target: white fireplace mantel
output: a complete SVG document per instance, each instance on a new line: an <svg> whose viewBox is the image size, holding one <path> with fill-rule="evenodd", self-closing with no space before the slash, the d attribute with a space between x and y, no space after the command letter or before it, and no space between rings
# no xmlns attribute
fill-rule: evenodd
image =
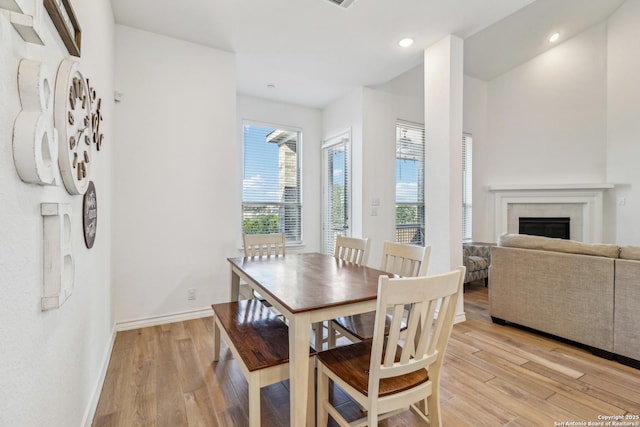
<svg viewBox="0 0 640 427"><path fill-rule="evenodd" d="M582 208L582 235L580 240L585 242L596 243L602 242L603 224L603 195L606 190L614 188L614 184L600 183L598 184L553 184L531 185L497 185L489 186L488 190L494 194L495 207L494 212L494 231L499 235L508 231L508 214L510 205L519 204L576 204Z"/></svg>
<svg viewBox="0 0 640 427"><path fill-rule="evenodd" d="M579 190L598 190L603 191L609 189L614 188L614 184L606 183L597 183L593 184L549 184L527 185L493 185L488 187L489 192L519 191L536 191L543 190L556 191Z"/></svg>

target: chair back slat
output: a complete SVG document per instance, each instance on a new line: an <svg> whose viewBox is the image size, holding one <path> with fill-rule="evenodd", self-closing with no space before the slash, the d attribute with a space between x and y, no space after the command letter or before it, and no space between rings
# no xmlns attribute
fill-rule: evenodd
<svg viewBox="0 0 640 427"><path fill-rule="evenodd" d="M444 318L439 316L436 319L436 311L440 305L441 309L446 310L449 297L446 297L438 301L431 301L428 303L424 314L423 314L425 322L423 323L425 330L416 345L416 353L420 354L427 353L432 353L436 351L437 336L439 335ZM427 323L426 319L435 319L432 321Z"/></svg>
<svg viewBox="0 0 640 427"><path fill-rule="evenodd" d="M370 240L367 238L357 238L338 235L336 239L334 254L335 258L347 261L359 265L363 265L367 263L370 244Z"/></svg>
<svg viewBox="0 0 640 427"><path fill-rule="evenodd" d="M272 256L285 255L286 249L284 233L274 233L272 234L244 234L243 238L244 244L244 257L267 256Z"/></svg>
<svg viewBox="0 0 640 427"><path fill-rule="evenodd" d="M429 261L430 250L430 246L425 247L414 245L397 243L385 240L383 250L383 257L381 266L381 270L404 277L414 277L426 275Z"/></svg>
<svg viewBox="0 0 640 427"><path fill-rule="evenodd" d="M404 305L395 305L392 309L392 319L391 323L389 327L389 334L387 340L387 348L396 348L399 342L401 336L400 332L401 332L404 309ZM389 351L385 353L383 365L386 367L392 366L395 362L395 352Z"/></svg>
<svg viewBox="0 0 640 427"><path fill-rule="evenodd" d="M383 378L399 376L435 365L440 367L453 324L457 300L462 291L465 269L461 267L451 272L429 277L425 276L413 278L392 278L380 275L370 370L369 392L377 392L379 388L379 381ZM409 307L409 317L403 335L404 345L399 345L405 307ZM390 314L392 318L390 324L389 333L385 342L385 318ZM434 375L439 375L439 369L434 369Z"/></svg>

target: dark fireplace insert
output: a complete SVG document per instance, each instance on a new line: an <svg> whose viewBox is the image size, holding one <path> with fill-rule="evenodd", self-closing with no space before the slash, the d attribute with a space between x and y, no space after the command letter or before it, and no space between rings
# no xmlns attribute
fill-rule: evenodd
<svg viewBox="0 0 640 427"><path fill-rule="evenodd" d="M570 217L519 217L519 234L524 234L541 236L555 238L570 239Z"/></svg>

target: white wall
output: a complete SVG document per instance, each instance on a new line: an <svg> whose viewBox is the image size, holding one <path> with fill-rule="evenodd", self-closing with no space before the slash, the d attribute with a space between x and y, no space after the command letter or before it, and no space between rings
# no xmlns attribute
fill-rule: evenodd
<svg viewBox="0 0 640 427"><path fill-rule="evenodd" d="M640 228L636 225L640 215L640 168L637 163L640 158L640 145L638 141L640 133L640 121L637 116L640 109L640 59L636 53L640 37L640 0L627 0L608 21L607 62L607 162L607 181L616 184L616 192L611 191L607 201L608 213L612 220L605 231L609 236L610 241L623 245L640 245ZM621 200L624 200L624 205L620 205Z"/></svg>
<svg viewBox="0 0 640 427"><path fill-rule="evenodd" d="M13 162L12 147L13 123L20 108L16 82L19 59L26 58L41 61L50 66L54 75L60 60L67 54L48 16L44 11L43 46L24 43L9 24L5 15L0 11L0 240L0 283L2 307L0 311L0 426L76 426L90 423L101 388L113 338L110 288L111 210L112 189L111 176L113 149L115 144L113 110L113 17L109 1L82 2L73 0L73 6L82 29L82 54L80 70L89 78L101 97L104 120L101 126L106 139L102 151L94 152L91 178L96 185L98 209L97 235L93 249L86 249L82 234L82 196L70 196L63 186L47 188L22 182L17 175ZM75 263L75 286L69 299L58 309L42 312L40 308L43 278L43 219L40 213L41 202L69 203L72 208L72 244ZM23 0L22 5L34 4Z"/></svg>
<svg viewBox="0 0 640 427"><path fill-rule="evenodd" d="M363 116L363 181L362 196L363 202L362 219L363 235L372 239L369 264L375 267L379 266L382 255L383 244L385 240L395 241L395 163L396 123L398 119L424 124L424 67L420 65L383 85L364 89ZM372 205L374 199L379 199L380 205L376 207ZM377 214L373 214L374 209Z"/></svg>
<svg viewBox="0 0 640 427"><path fill-rule="evenodd" d="M123 100L116 105L117 143L115 153L114 192L113 278L115 317L120 329L167 320L166 315L177 314L174 319L207 314L211 304L229 299L230 270L226 258L237 254L241 199L241 147L236 142L236 99L234 54L118 25L116 29L116 88L123 93ZM197 300L187 301L188 288L196 289Z"/></svg>
<svg viewBox="0 0 640 427"><path fill-rule="evenodd" d="M599 183L606 181L606 110L607 106L606 83L606 24L599 24L495 79L488 83L488 137L474 152L474 177L477 181L474 190L481 186L483 194L474 196L474 202L481 212L474 212L474 239L495 241L496 237L490 222L477 220L488 212L487 206L493 204L493 195L487 191L486 186L508 184L554 184ZM482 104L483 87L474 93L464 95L467 102ZM482 115L481 108L476 114Z"/></svg>
<svg viewBox="0 0 640 427"><path fill-rule="evenodd" d="M302 159L303 235L303 245L299 247L286 248L292 252L321 252L321 193L322 189L321 180L321 167L322 119L321 110L276 102L248 96L238 95L237 100L237 110L236 141L242 146L242 120L263 122L276 125L301 128L302 132L302 142L301 147ZM237 228L238 248L241 244L241 229Z"/></svg>

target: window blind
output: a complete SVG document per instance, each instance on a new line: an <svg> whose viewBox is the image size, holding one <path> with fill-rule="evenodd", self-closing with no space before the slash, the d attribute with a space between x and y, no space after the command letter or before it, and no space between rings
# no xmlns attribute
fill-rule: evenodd
<svg viewBox="0 0 640 427"><path fill-rule="evenodd" d="M263 234L284 232L287 242L300 242L302 238L302 208L301 201L299 144L301 137L301 131L244 123L243 128L243 161L244 159L242 210L243 220L243 233L252 234Z"/></svg>
<svg viewBox="0 0 640 427"><path fill-rule="evenodd" d="M397 120L396 128L396 241L402 243L411 243L424 245L424 214L425 210L424 201L425 143L425 131L423 125Z"/></svg>
<svg viewBox="0 0 640 427"><path fill-rule="evenodd" d="M323 147L323 165L325 176L323 200L324 209L323 232L323 253L334 255L336 235L350 235L349 227L350 221L350 153L349 134L344 134L328 141Z"/></svg>
<svg viewBox="0 0 640 427"><path fill-rule="evenodd" d="M472 135L465 133L462 138L462 171L463 175L462 202L462 212L463 216L462 220L463 226L463 240L472 240L472 150Z"/></svg>

